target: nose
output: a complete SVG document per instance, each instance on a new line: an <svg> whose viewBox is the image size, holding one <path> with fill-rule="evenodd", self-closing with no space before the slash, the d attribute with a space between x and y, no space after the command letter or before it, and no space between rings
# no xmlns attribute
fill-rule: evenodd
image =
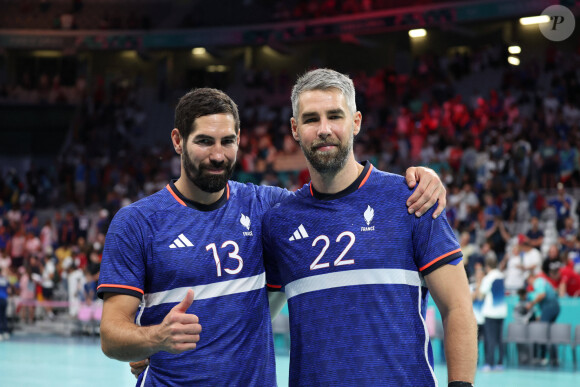
<svg viewBox="0 0 580 387"><path fill-rule="evenodd" d="M210 159L211 161L220 162L225 160L225 154L223 146L221 144L217 143L212 148L210 155Z"/></svg>
<svg viewBox="0 0 580 387"><path fill-rule="evenodd" d="M320 119L320 124L318 130L318 136L322 138L325 138L331 134L331 124L329 120L325 117L324 117Z"/></svg>

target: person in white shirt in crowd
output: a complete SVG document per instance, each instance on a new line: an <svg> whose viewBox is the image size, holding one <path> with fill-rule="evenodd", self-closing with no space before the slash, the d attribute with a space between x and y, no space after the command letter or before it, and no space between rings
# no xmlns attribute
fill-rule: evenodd
<svg viewBox="0 0 580 387"><path fill-rule="evenodd" d="M473 309L477 324L478 328L477 336L478 338L478 342L484 340L484 330L485 318L482 313L483 305L484 301L479 298L479 289L483 278L485 274L482 264L478 261L474 266L474 274L473 276L474 280L470 284L470 289L472 296Z"/></svg>
<svg viewBox="0 0 580 387"><path fill-rule="evenodd" d="M496 259L492 257L487 257L485 261L485 270L486 274L481 281L478 291L478 298L483 299L482 314L485 319L484 330L485 366L483 366L482 371L503 370L503 350L502 341L503 323L507 315L507 303L505 297L505 293L504 274L498 268L498 264ZM499 351L499 359L495 362L495 355L496 347Z"/></svg>
<svg viewBox="0 0 580 387"><path fill-rule="evenodd" d="M525 287L525 279L530 275L536 275L541 272L542 256L539 250L530 246L525 236L521 233L518 237L518 244L513 248L512 252L508 258L503 260L500 265L500 270L504 271L505 279L505 287L507 292L511 294L516 293L518 289Z"/></svg>

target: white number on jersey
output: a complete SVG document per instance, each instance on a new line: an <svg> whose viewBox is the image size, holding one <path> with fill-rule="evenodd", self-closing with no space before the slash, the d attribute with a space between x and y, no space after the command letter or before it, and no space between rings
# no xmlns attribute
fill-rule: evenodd
<svg viewBox="0 0 580 387"><path fill-rule="evenodd" d="M324 246L319 254L310 265L310 269L313 270L324 268L328 268L330 266L330 262L320 263L319 262L323 257L327 250L330 244L330 239L324 235L320 235L313 241L312 246L314 247L320 240L324 241ZM355 241L355 234L349 231L345 231L337 237L336 242L339 242L344 236L348 236L351 239L345 248L334 262L334 266L347 265L355 263L354 259L343 260L343 259L353 245Z"/></svg>
<svg viewBox="0 0 580 387"><path fill-rule="evenodd" d="M237 274L242 270L243 266L243 259L238 255L239 251L239 247L237 243L233 241L225 241L221 246L222 249L231 244L234 248L233 252L229 252L228 255L229 257L238 260L238 266L234 269L224 268L224 271L229 274ZM221 266L221 262L217 250L216 244L213 243L206 246L206 251L213 250L213 257L216 265L217 275L220 278L222 274Z"/></svg>

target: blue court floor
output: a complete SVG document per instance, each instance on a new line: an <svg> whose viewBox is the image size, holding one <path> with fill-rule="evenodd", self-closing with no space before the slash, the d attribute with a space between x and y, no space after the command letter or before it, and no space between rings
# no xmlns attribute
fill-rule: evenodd
<svg viewBox="0 0 580 387"><path fill-rule="evenodd" d="M0 386L33 387L50 387L135 386L135 379L129 371L128 364L109 359L102 354L98 339L89 337L71 338L44 336L17 336L9 340L0 342ZM580 371L574 371L570 366L563 370L548 369L520 369L511 367L502 372L478 373L476 379L476 386L481 387L509 387L580 386ZM287 387L289 358L278 354L278 382L281 387ZM447 374L444 364L436 364L435 371L441 387L447 385Z"/></svg>

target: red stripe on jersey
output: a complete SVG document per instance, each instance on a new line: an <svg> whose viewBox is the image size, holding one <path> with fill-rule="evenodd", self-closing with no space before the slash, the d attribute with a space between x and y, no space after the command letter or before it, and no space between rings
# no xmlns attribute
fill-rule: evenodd
<svg viewBox="0 0 580 387"><path fill-rule="evenodd" d="M227 198L229 201L230 193L229 183L226 184L227 194Z"/></svg>
<svg viewBox="0 0 580 387"><path fill-rule="evenodd" d="M309 186L310 192L312 197L313 196L314 196L312 188L312 183L310 183Z"/></svg>
<svg viewBox="0 0 580 387"><path fill-rule="evenodd" d="M361 182L358 188L360 189L366 182L368 179L373 168L373 165L371 164L369 169L366 175L362 181Z"/></svg>
<svg viewBox="0 0 580 387"><path fill-rule="evenodd" d="M425 269L429 267L435 263L448 256L456 253L461 251L461 248L454 250L443 255L437 258L419 269L419 271L423 271Z"/></svg>
<svg viewBox="0 0 580 387"><path fill-rule="evenodd" d="M99 289L105 287L120 288L132 290L136 291L142 294L144 294L144 291L138 288L130 286L113 284L102 284L97 287L97 289Z"/></svg>
<svg viewBox="0 0 580 387"><path fill-rule="evenodd" d="M282 289L280 288L283 286L279 285L266 284L267 287L278 289Z"/></svg>
<svg viewBox="0 0 580 387"><path fill-rule="evenodd" d="M171 194L176 200L178 202L182 205L184 206L188 206L184 203L184 201L179 198L171 188L169 184L166 187Z"/></svg>

